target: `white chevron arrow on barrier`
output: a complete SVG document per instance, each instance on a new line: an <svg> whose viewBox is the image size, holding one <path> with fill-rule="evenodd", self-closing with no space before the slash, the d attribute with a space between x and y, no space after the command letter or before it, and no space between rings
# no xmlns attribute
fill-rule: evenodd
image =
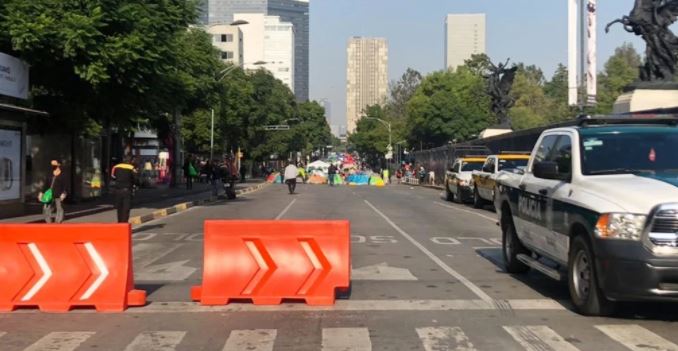
<svg viewBox="0 0 678 351"><path fill-rule="evenodd" d="M98 277L80 298L81 301L89 299L97 290L101 285L105 281L109 274L109 272L105 263L99 254L94 246L91 242L84 243L84 245L88 253L97 267L100 273Z"/></svg>
<svg viewBox="0 0 678 351"><path fill-rule="evenodd" d="M27 301L33 298L34 295L42 289L42 288L51 277L53 273L51 269L35 243L29 243L27 246L34 257L39 266L42 271L42 276L34 286L22 297L21 301Z"/></svg>

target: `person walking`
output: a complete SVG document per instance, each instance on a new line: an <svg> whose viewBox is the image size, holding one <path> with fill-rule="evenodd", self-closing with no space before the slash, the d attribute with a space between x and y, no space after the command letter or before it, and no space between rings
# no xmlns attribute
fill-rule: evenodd
<svg viewBox="0 0 678 351"><path fill-rule="evenodd" d="M61 164L56 160L50 161L51 171L48 176L42 190L38 195L38 199L43 205L43 213L45 216L45 223L52 223L52 214L55 208L56 212L54 220L55 223L62 223L64 219L64 213L63 202L67 196L63 174L61 168Z"/></svg>
<svg viewBox="0 0 678 351"><path fill-rule="evenodd" d="M336 174L337 174L337 168L333 163L329 165L328 172L328 182L330 186L334 186Z"/></svg>
<svg viewBox="0 0 678 351"><path fill-rule="evenodd" d="M117 219L118 223L128 223L131 209L131 202L136 182L137 170L131 162L131 158L126 157L123 162L115 165L112 170L111 177L115 182L112 184L114 197L114 205L117 211Z"/></svg>
<svg viewBox="0 0 678 351"><path fill-rule="evenodd" d="M186 187L187 191L192 189L193 181L193 177L197 176L197 172L194 165L193 164L193 160L191 155L188 155L185 160L184 163L183 167L184 175L186 179Z"/></svg>
<svg viewBox="0 0 678 351"><path fill-rule="evenodd" d="M218 197L218 182L221 178L221 169L219 165L217 164L216 160L213 160L210 165L209 174L210 183L212 187L212 194L214 198Z"/></svg>
<svg viewBox="0 0 678 351"><path fill-rule="evenodd" d="M289 193L292 194L295 192L296 186L296 179L298 175L298 169L296 165L291 161L290 160L288 165L284 170L284 180L285 182L288 186Z"/></svg>

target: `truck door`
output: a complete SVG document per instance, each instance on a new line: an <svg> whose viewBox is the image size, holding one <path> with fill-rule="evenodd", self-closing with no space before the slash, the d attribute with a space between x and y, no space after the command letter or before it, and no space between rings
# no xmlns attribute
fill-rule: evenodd
<svg viewBox="0 0 678 351"><path fill-rule="evenodd" d="M542 140L531 166L538 162L557 162L559 170L558 179L545 179L536 177L530 168L527 173L521 186L521 194L519 200L519 214L524 222L525 228L526 241L532 244L552 257L564 262L567 262L567 248L569 244L569 239L556 231L553 224L563 222L564 215L562 206L555 205L562 202L555 200L565 198L570 189L569 179L571 178L571 136L565 133L547 135Z"/></svg>

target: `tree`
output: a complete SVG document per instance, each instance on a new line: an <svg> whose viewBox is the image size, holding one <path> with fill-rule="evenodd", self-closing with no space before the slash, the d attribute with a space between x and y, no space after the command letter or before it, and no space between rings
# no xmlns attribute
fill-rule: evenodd
<svg viewBox="0 0 678 351"><path fill-rule="evenodd" d="M36 106L51 112L54 127L72 131L80 131L89 118L103 124L128 125L135 115L146 108L146 103L155 92L157 77L174 70L174 39L177 33L184 31L196 16L195 3L188 1L172 1L154 0L141 2L130 0L111 1L5 0L0 5L0 50L19 57L31 65L32 93Z"/></svg>
<svg viewBox="0 0 678 351"><path fill-rule="evenodd" d="M371 164L377 164L387 151L388 141L388 131L382 123L374 119L362 118L356 123L356 131L349 136L349 142L354 148L357 151ZM375 118L386 119L385 109L379 105L367 106L363 115Z"/></svg>
<svg viewBox="0 0 678 351"><path fill-rule="evenodd" d="M548 115L551 114L549 101L544 92L543 83L544 80L542 71L533 66L526 66L519 64L518 69L511 94L515 100L515 104L509 113L511 118L513 128L517 130L525 129L544 125L548 123Z"/></svg>
<svg viewBox="0 0 678 351"><path fill-rule="evenodd" d="M406 114L406 110L407 104L416 91L422 80L422 75L417 71L408 67L406 71L398 81L391 82L389 87L390 93L390 98L387 104L388 108L395 118L404 118Z"/></svg>
<svg viewBox="0 0 678 351"><path fill-rule="evenodd" d="M443 145L454 140L467 140L489 126L494 119L490 111L490 103L483 78L466 67L462 66L455 71L443 71L435 72L424 78L421 84L409 102L407 109L408 113L407 128L409 132L408 138L411 145L419 145L425 147L431 147Z"/></svg>
<svg viewBox="0 0 678 351"><path fill-rule="evenodd" d="M642 62L640 56L631 43L625 43L620 47L616 48L615 53L609 58L604 67L604 71L598 77L598 105L595 112L603 114L611 113L615 101L623 92L624 87L639 79L639 68Z"/></svg>

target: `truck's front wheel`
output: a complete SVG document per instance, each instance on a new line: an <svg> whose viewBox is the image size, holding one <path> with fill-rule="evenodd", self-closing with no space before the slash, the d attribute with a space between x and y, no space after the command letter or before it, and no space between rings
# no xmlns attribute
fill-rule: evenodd
<svg viewBox="0 0 678 351"><path fill-rule="evenodd" d="M514 224L510 218L510 214L504 214L502 221L502 248L506 272L514 274L524 273L528 271L529 267L517 259L518 254L529 254L529 252L522 244L517 236Z"/></svg>
<svg viewBox="0 0 678 351"><path fill-rule="evenodd" d="M575 307L578 312L584 315L595 316L604 316L612 314L615 306L613 302L607 299L599 287L597 277L594 258L592 252L589 242L581 236L576 236L573 241L568 264L568 283L571 298Z"/></svg>
<svg viewBox="0 0 678 351"><path fill-rule="evenodd" d="M484 207L484 201L480 196L477 187L474 187L473 198L473 204L474 208L480 209Z"/></svg>
<svg viewBox="0 0 678 351"><path fill-rule="evenodd" d="M449 185L446 181L445 190L445 195L446 201L450 201L450 202L454 201L454 194L450 191L449 186Z"/></svg>

